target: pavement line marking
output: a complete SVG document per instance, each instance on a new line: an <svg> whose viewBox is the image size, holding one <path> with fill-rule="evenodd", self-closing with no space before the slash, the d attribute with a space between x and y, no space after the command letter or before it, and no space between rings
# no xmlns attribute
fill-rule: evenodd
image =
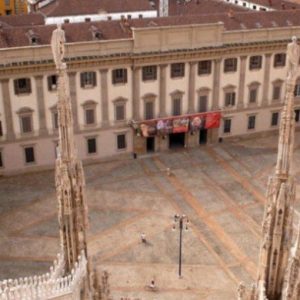
<svg viewBox="0 0 300 300"><path fill-rule="evenodd" d="M235 284L239 284L241 282L227 266L225 262L223 260L214 249L211 244L207 241L205 237L197 228L198 227L193 227L193 229L196 235L206 248L213 256L219 264L220 266L223 270ZM182 211L172 198L172 195L165 191L164 187L160 184L162 183L157 182L157 178L153 177L151 177L153 183L154 183L164 196L174 208L176 213L181 213ZM154 160L154 162L162 165L161 161ZM143 164L142 162L141 160L141 164ZM146 166L142 166L145 167L146 169Z"/></svg>
<svg viewBox="0 0 300 300"><path fill-rule="evenodd" d="M206 211L197 200L185 187L182 182L178 180L176 176L169 176L166 177L169 181L174 187L183 197L190 206L195 210L198 215L206 224L216 235L223 244L229 251L231 253L242 263L249 274L254 278L256 278L256 265L251 261L249 257L242 252L242 251L230 237L223 229ZM164 165L159 158L154 158L155 163L157 160L160 165Z"/></svg>

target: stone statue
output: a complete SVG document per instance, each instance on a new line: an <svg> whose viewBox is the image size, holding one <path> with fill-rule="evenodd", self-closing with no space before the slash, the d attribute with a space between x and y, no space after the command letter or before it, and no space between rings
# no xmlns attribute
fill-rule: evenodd
<svg viewBox="0 0 300 300"><path fill-rule="evenodd" d="M51 45L54 61L56 65L56 66L59 70L63 65L63 61L65 54L65 45L64 47L65 39L65 33L63 29L61 28L61 24L58 24L56 29L53 31L51 41Z"/></svg>
<svg viewBox="0 0 300 300"><path fill-rule="evenodd" d="M292 37L292 42L287 45L287 49L288 67L288 77L293 77L296 75L298 66L299 64L300 52L300 48L297 42L297 37L295 36Z"/></svg>

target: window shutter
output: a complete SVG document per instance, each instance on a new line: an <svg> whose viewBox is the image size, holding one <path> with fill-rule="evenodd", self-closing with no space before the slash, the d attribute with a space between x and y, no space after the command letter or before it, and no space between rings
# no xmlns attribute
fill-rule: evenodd
<svg viewBox="0 0 300 300"><path fill-rule="evenodd" d="M26 82L27 92L30 93L31 93L31 82L30 78L26 78Z"/></svg>
<svg viewBox="0 0 300 300"><path fill-rule="evenodd" d="M95 86L96 86L96 80L97 76L96 78L96 72L92 72L92 85Z"/></svg>
<svg viewBox="0 0 300 300"><path fill-rule="evenodd" d="M48 85L48 90L51 91L52 89L52 80L51 76L49 76L47 77Z"/></svg>
<svg viewBox="0 0 300 300"><path fill-rule="evenodd" d="M17 94L18 96L19 92L18 79L15 79L14 82L14 86L15 94Z"/></svg>
<svg viewBox="0 0 300 300"><path fill-rule="evenodd" d="M85 84L84 83L84 73L80 73L80 84L81 88L83 88Z"/></svg>
<svg viewBox="0 0 300 300"><path fill-rule="evenodd" d="M127 83L127 69L124 69L124 83Z"/></svg>

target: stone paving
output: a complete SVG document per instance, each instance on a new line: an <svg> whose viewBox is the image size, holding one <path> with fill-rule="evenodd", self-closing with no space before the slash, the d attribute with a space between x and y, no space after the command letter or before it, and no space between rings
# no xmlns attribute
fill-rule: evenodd
<svg viewBox="0 0 300 300"><path fill-rule="evenodd" d="M255 278L258 257L261 226L267 180L275 165L277 137L268 138L200 147L196 149L181 150L140 157L136 160L123 160L85 166L90 225L88 240L89 253L93 256L99 272L108 271L112 299L117 300L156 300L198 299L227 300L235 299L237 286L240 281L250 282ZM40 274L48 270L59 249L57 214L53 171L49 171L0 179L0 271L0 279ZM187 215L191 222L189 230L183 232L183 261L182 278L178 278L178 256L179 230L172 231L174 213ZM298 196L295 209L300 210L300 134L296 135L295 168ZM157 292L150 291L147 286L153 278L157 284ZM147 243L142 243L139 236L143 231L146 235ZM171 169L171 176L166 173L167 167ZM295 226L299 218L296 212Z"/></svg>

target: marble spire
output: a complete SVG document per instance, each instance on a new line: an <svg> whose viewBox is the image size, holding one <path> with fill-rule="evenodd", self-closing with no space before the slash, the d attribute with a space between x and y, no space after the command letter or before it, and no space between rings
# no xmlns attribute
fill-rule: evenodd
<svg viewBox="0 0 300 300"><path fill-rule="evenodd" d="M298 296L287 297L287 294L297 295L294 291L291 294L291 278L295 278L295 265L297 275L300 271L298 262L299 256L299 251L293 251L292 245L293 229L293 221L295 194L295 188L294 179L291 173L293 155L295 127L294 106L294 91L300 54L300 50L295 37L293 37L292 42L287 45L287 58L288 68L284 104L281 115L279 135L277 161L274 175L269 178L267 193L267 200L264 215L262 232L263 236L261 246L259 260L257 281L252 290L248 292L243 285L240 285L238 298L242 300L275 300L284 299L295 300L300 299ZM299 245L299 238L297 242Z"/></svg>
<svg viewBox="0 0 300 300"><path fill-rule="evenodd" d="M58 156L56 162L56 188L59 210L59 220L61 247L65 258L65 274L70 273L78 259L79 255L83 249L87 257L87 244L86 240L87 218L87 206L84 194L85 183L83 170L81 161L77 157L74 140L73 123L68 75L67 74L67 67L64 61L65 51L65 34L59 25L57 29L53 31L51 42L51 46L54 60L58 76L58 104L57 102L59 135Z"/></svg>

